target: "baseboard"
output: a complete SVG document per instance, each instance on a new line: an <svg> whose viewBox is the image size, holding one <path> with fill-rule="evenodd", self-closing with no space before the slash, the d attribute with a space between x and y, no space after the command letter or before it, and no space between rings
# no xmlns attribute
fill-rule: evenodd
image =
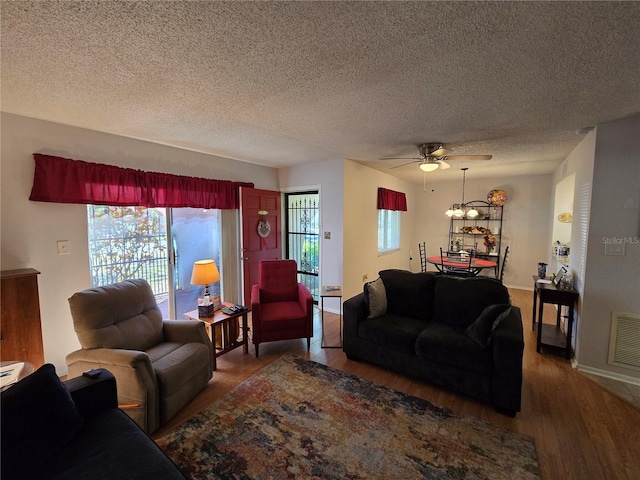
<svg viewBox="0 0 640 480"><path fill-rule="evenodd" d="M637 378L621 374L578 364L577 363L572 366L577 370L586 373L610 379L614 380L619 381L633 385L640 386L640 378Z"/></svg>

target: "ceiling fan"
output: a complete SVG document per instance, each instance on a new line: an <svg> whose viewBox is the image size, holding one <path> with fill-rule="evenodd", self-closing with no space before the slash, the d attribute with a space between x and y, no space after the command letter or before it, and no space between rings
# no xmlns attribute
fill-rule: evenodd
<svg viewBox="0 0 640 480"><path fill-rule="evenodd" d="M444 160L489 160L493 157L490 155L449 155L452 151L445 148L439 143L424 143L419 146L420 157L384 157L379 160L410 159L413 161L392 167L391 169L402 167L409 164L420 162L419 168L426 172L434 171L439 168L444 169L450 168L450 165Z"/></svg>

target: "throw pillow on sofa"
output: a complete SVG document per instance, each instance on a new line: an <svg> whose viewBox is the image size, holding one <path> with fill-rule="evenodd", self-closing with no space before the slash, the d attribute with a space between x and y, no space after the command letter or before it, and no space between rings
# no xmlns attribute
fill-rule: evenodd
<svg viewBox="0 0 640 480"><path fill-rule="evenodd" d="M464 330L467 336L482 347L488 347L491 343L491 336L493 332L497 327L501 321L509 315L511 311L511 304L495 304L487 306L475 321Z"/></svg>
<svg viewBox="0 0 640 480"><path fill-rule="evenodd" d="M387 310L387 300L385 287L381 278L379 278L374 281L366 283L364 287L365 305L367 305L369 310L369 314L367 318L375 318L384 315Z"/></svg>
<svg viewBox="0 0 640 480"><path fill-rule="evenodd" d="M49 462L66 443L70 441L81 427L83 422L67 388L57 376L53 365L46 364L1 394L1 399L2 477L13 480L27 477L35 473L37 469Z"/></svg>

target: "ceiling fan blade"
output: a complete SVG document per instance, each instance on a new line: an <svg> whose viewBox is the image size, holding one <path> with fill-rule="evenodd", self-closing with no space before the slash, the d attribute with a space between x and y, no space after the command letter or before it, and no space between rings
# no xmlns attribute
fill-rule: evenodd
<svg viewBox="0 0 640 480"><path fill-rule="evenodd" d="M451 168L451 166L443 160L440 160L436 162L439 163L439 168L442 169L446 169Z"/></svg>
<svg viewBox="0 0 640 480"><path fill-rule="evenodd" d="M450 156L446 156L442 158L450 160L490 160L492 159L492 155L454 155Z"/></svg>
<svg viewBox="0 0 640 480"><path fill-rule="evenodd" d="M415 159L414 161L405 163L391 167L389 168L392 169L399 168L410 164L417 163L419 161L421 161L421 159Z"/></svg>
<svg viewBox="0 0 640 480"><path fill-rule="evenodd" d="M400 159L415 160L422 160L422 158L416 157L382 157L377 160L396 160Z"/></svg>
<svg viewBox="0 0 640 480"><path fill-rule="evenodd" d="M440 147L432 152L431 153L430 155L434 157L442 157L452 152L452 150L447 149L440 146Z"/></svg>

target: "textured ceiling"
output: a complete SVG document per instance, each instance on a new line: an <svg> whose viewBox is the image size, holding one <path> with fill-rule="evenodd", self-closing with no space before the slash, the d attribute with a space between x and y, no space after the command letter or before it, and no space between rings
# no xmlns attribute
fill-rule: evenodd
<svg viewBox="0 0 640 480"><path fill-rule="evenodd" d="M470 166L475 175L550 173L581 139L575 130L640 113L640 2L139 2L1 1L2 111L186 148L275 167L341 158L361 161L407 179L423 181L417 164L388 170L403 161L378 161L379 156L416 156L420 142L441 142L459 154L493 154L491 162L451 162L453 169L430 173L434 179L457 177L461 166Z"/></svg>

